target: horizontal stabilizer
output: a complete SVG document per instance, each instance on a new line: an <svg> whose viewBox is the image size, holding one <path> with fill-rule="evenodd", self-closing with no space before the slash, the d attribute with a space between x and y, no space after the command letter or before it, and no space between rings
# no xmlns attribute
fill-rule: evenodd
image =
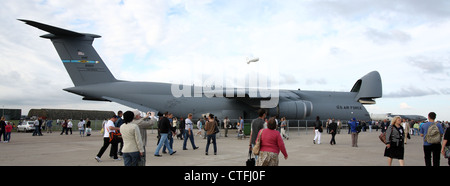
<svg viewBox="0 0 450 186"><path fill-rule="evenodd" d="M72 31L56 27L49 25L44 24L29 20L17 19L21 21L22 21L31 26L38 28L42 30L50 33L56 35L60 36L77 37L81 37L85 35L83 34Z"/></svg>

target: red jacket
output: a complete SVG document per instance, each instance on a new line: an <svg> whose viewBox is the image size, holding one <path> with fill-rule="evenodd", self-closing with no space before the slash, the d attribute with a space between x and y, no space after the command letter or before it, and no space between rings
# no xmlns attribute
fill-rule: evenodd
<svg viewBox="0 0 450 186"><path fill-rule="evenodd" d="M12 125L6 125L5 128L5 132L11 132L12 130Z"/></svg>
<svg viewBox="0 0 450 186"><path fill-rule="evenodd" d="M261 139L261 144L260 151L264 151L273 152L279 154L280 150L286 158L287 154L288 155L283 141L281 136L279 132L275 130L269 129L265 129L258 131L261 133L262 130ZM259 132L258 134L257 141L259 137Z"/></svg>

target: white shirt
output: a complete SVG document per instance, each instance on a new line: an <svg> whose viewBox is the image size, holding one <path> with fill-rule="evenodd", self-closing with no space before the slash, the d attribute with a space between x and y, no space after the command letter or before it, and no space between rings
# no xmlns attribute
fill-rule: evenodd
<svg viewBox="0 0 450 186"><path fill-rule="evenodd" d="M192 132L193 128L193 123L190 119L186 119L185 122L185 130L187 130L191 129Z"/></svg>
<svg viewBox="0 0 450 186"><path fill-rule="evenodd" d="M84 121L80 121L78 124L78 126L79 130L83 130L84 128L85 121L84 123Z"/></svg>
<svg viewBox="0 0 450 186"><path fill-rule="evenodd" d="M114 122L113 122L110 120L108 120L104 127L104 132L105 130L104 134L104 138L108 138L110 137L109 134L111 132L115 132L115 130L110 130L109 128L110 126L115 127Z"/></svg>

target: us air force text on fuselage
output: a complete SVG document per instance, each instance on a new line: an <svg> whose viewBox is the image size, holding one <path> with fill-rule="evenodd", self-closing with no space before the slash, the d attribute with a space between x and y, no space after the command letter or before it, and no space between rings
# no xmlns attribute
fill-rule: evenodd
<svg viewBox="0 0 450 186"><path fill-rule="evenodd" d="M263 181L266 175L265 176L265 171L230 171L227 173L202 172L196 172L193 170L189 171L191 172L186 172L184 176L184 180L187 181L209 181L212 183L217 183L217 181L221 180L225 180L235 182L246 182L250 183L256 181Z"/></svg>

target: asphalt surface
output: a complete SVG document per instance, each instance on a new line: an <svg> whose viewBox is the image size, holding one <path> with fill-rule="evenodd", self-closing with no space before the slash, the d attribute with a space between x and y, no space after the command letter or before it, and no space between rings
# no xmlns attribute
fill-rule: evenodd
<svg viewBox="0 0 450 186"><path fill-rule="evenodd" d="M12 140L8 143L0 143L0 165L5 166L123 166L123 161L115 161L109 158L109 147L102 157L102 162L98 163L94 158L103 144L102 136L99 131L94 131L91 137L80 137L78 131L74 130L72 135L60 135L60 131L56 131L50 134L44 132L42 136L32 136L32 133L12 133ZM322 132L322 144L313 144L314 135L312 130L302 131L291 130L289 140L284 140L289 157L286 161L280 152L279 166L387 166L387 158L383 156L385 147L378 139L379 132L363 132L359 134L358 147L351 147L351 137L347 132L336 135L336 145L331 146L329 142L332 136ZM147 166L244 166L248 156L248 150L249 138L241 140L237 139L235 130L229 130L229 137L219 136L217 140L218 154L214 156L212 143L207 157L205 154L206 140L199 136L195 137L195 142L199 149L194 150L188 140L187 150L182 150L183 140L174 139L174 149L177 153L172 155L160 153L162 157L153 156L156 146L156 130L149 130L147 145ZM405 166L424 166L422 137L412 136L405 148ZM441 166L447 166L447 160L441 156ZM394 158L392 166L399 166L398 161Z"/></svg>

